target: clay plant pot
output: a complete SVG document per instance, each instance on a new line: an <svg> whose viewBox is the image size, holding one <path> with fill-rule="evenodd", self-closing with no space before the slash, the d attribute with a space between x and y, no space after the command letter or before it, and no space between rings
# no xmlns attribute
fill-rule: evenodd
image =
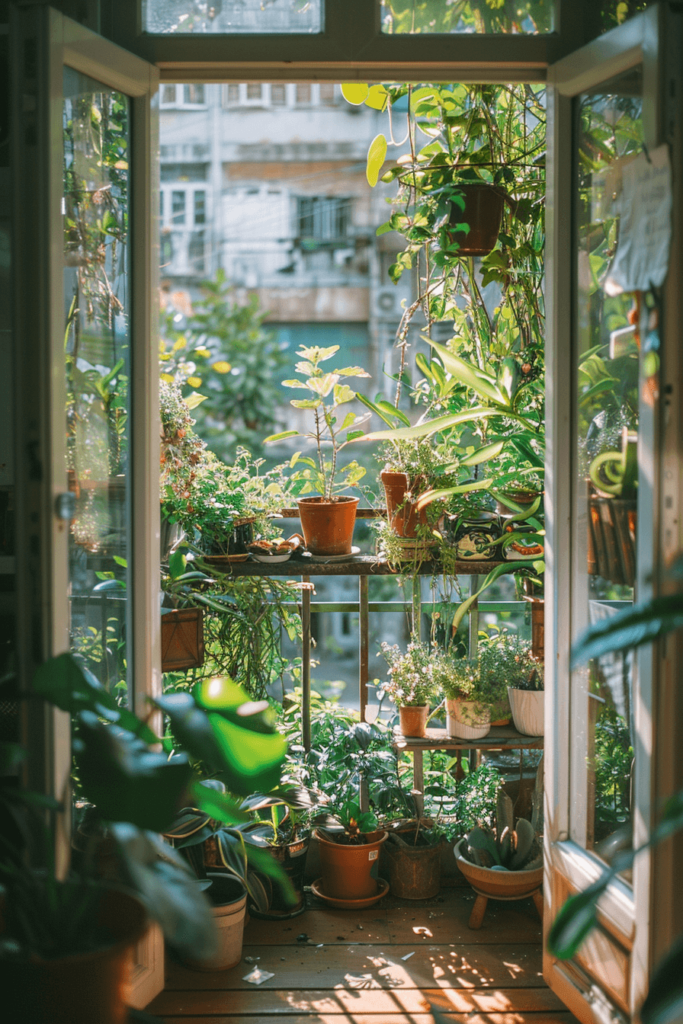
<svg viewBox="0 0 683 1024"><path fill-rule="evenodd" d="M441 869L441 842L434 845L413 845L416 830L414 826L389 831L387 840L381 850L382 872L389 882L391 893L400 898L418 900L431 898L437 895L440 889Z"/></svg>
<svg viewBox="0 0 683 1024"><path fill-rule="evenodd" d="M322 878L322 888L325 895L334 899L347 900L360 900L372 897L378 892L379 862L379 851L387 836L387 832L382 830L363 834L363 844L349 845L332 841L328 835L317 829L316 834L319 844Z"/></svg>
<svg viewBox="0 0 683 1024"><path fill-rule="evenodd" d="M43 960L36 957L28 962L0 959L0 981L4 1018L14 1024L125 1024L128 1020L128 1004L130 999L135 947L143 936L147 926L146 910L139 900L125 891L103 888L97 912L99 923L104 933L111 936L112 944L89 952Z"/></svg>
<svg viewBox="0 0 683 1024"><path fill-rule="evenodd" d="M508 687L508 693L514 724L517 731L525 735L536 736L544 736L544 690L525 690Z"/></svg>
<svg viewBox="0 0 683 1024"><path fill-rule="evenodd" d="M446 702L447 716L447 732L449 737L471 740L485 737L489 733L491 726L490 716L491 706L477 701L464 701L448 698Z"/></svg>
<svg viewBox="0 0 683 1024"><path fill-rule="evenodd" d="M418 525L427 525L426 508L417 512L414 500L407 500L406 496L410 491L410 481L408 475L402 472L395 472L385 468L380 474L380 478L384 486L386 499L387 515L389 523L397 536L405 538L416 538Z"/></svg>
<svg viewBox="0 0 683 1024"><path fill-rule="evenodd" d="M473 865L463 854L467 841L463 837L454 848L455 858L463 874L476 890L492 898L523 899L539 889L543 879L543 865L530 870L504 871Z"/></svg>
<svg viewBox="0 0 683 1024"><path fill-rule="evenodd" d="M217 947L214 955L204 960L183 959L184 964L191 969L199 971L208 971L225 970L235 966L241 961L242 954L247 894L241 880L229 875L209 872L207 876L213 883L205 893L213 905L213 912L217 933Z"/></svg>
<svg viewBox="0 0 683 1024"><path fill-rule="evenodd" d="M333 556L351 553L356 510L359 499L349 496L342 496L329 500L319 497L309 497L297 499L302 530L308 551L315 555L324 555Z"/></svg>
<svg viewBox="0 0 683 1024"><path fill-rule="evenodd" d="M162 671L167 672L202 666L204 662L203 608L187 608L164 611L161 618L162 634Z"/></svg>
<svg viewBox="0 0 683 1024"><path fill-rule="evenodd" d="M422 738L426 736L426 726L429 709L428 705L421 706L404 706L399 708L399 720L401 733L406 737L418 738Z"/></svg>
<svg viewBox="0 0 683 1024"><path fill-rule="evenodd" d="M502 188L485 182L463 182L455 186L462 192L465 204L463 209L453 203L450 224L464 223L469 226L469 233L448 231L449 241L459 243L458 256L486 256L495 248L500 231L504 206L507 204L513 211L517 206Z"/></svg>
<svg viewBox="0 0 683 1024"><path fill-rule="evenodd" d="M253 917L270 920L286 919L299 915L305 910L304 875L309 844L309 838L302 838L294 842L277 846L270 846L266 850L283 869L292 884L296 899L294 904L287 902L279 885L272 884L270 891L267 910L259 910L252 906L250 912Z"/></svg>

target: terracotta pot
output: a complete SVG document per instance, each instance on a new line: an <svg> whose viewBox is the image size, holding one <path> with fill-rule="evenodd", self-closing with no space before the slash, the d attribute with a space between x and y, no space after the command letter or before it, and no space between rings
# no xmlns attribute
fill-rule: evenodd
<svg viewBox="0 0 683 1024"><path fill-rule="evenodd" d="M503 188L484 182L472 182L457 184L463 195L465 206L462 210L454 203L450 219L451 224L464 223L469 226L469 233L449 231L449 241L459 243L459 256L483 256L489 254L497 243L502 221L503 209L506 203L512 208L516 206Z"/></svg>
<svg viewBox="0 0 683 1024"><path fill-rule="evenodd" d="M447 714L447 732L450 738L475 739L483 738L489 733L491 726L490 716L491 710L490 705L486 705L476 701L464 701L448 698L446 702Z"/></svg>
<svg viewBox="0 0 683 1024"><path fill-rule="evenodd" d="M411 842L415 835L415 824L413 826L389 831L388 838L381 851L382 871L383 875L388 878L392 894L400 898L417 900L431 898L437 895L440 889L441 865L441 844L416 846Z"/></svg>
<svg viewBox="0 0 683 1024"><path fill-rule="evenodd" d="M543 879L543 865L531 870L505 871L482 867L473 864L462 855L467 841L463 838L454 848L454 855L462 872L473 887L477 890L494 899L498 897L522 899L539 889Z"/></svg>
<svg viewBox="0 0 683 1024"><path fill-rule="evenodd" d="M247 896L242 881L229 875L209 873L207 877L212 880L212 886L208 889L206 894L213 904L213 912L217 933L217 947L215 953L212 957L199 961L184 958L183 963L192 970L205 971L225 970L237 965L241 961Z"/></svg>
<svg viewBox="0 0 683 1024"><path fill-rule="evenodd" d="M147 926L146 912L141 902L123 890L103 889L98 911L99 922L105 932L111 935L114 941L112 945L90 952L44 960L37 958L28 963L0 959L0 982L3 1008L7 1021L13 1024L123 1024L128 1021L128 1005L131 992L135 945L143 936Z"/></svg>
<svg viewBox="0 0 683 1024"><path fill-rule="evenodd" d="M181 670L204 665L203 608L187 608L164 611L161 618L162 634L162 672Z"/></svg>
<svg viewBox="0 0 683 1024"><path fill-rule="evenodd" d="M322 886L325 896L347 900L357 900L371 897L377 893L379 872L379 851L387 836L387 832L382 830L364 835L365 843L358 845L348 845L332 842L317 829L316 834L319 844L322 875Z"/></svg>
<svg viewBox="0 0 683 1024"><path fill-rule="evenodd" d="M511 724L511 716L495 720L490 723L491 727L505 727Z"/></svg>
<svg viewBox="0 0 683 1024"><path fill-rule="evenodd" d="M384 486L386 499L388 521L395 532L399 537L410 538L416 538L418 525L427 525L426 508L417 512L414 501L406 501L406 495L410 489L410 482L407 474L384 469L380 474L380 478Z"/></svg>
<svg viewBox="0 0 683 1024"><path fill-rule="evenodd" d="M359 499L347 495L328 501L320 497L309 497L297 499L303 533L307 548L312 554L333 556L351 553L356 510Z"/></svg>
<svg viewBox="0 0 683 1024"><path fill-rule="evenodd" d="M404 706L399 708L399 718L401 733L406 737L420 738L426 736L426 725L429 708L428 704L421 706Z"/></svg>
<svg viewBox="0 0 683 1024"><path fill-rule="evenodd" d="M515 728L524 735L537 736L544 736L544 691L531 691L508 687L508 692Z"/></svg>

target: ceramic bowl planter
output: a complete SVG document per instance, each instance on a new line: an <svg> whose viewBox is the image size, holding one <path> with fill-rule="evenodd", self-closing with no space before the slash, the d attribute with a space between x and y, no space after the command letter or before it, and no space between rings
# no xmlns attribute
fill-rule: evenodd
<svg viewBox="0 0 683 1024"><path fill-rule="evenodd" d="M359 499L351 496L342 496L329 500L319 497L309 497L297 499L300 516L302 531L308 551L315 555L337 556L351 553L356 511Z"/></svg>
<svg viewBox="0 0 683 1024"><path fill-rule="evenodd" d="M456 558L462 560L494 560L500 558L500 546L489 546L500 538L502 534L498 517L494 512L483 512L479 515L466 518L454 516L446 516L445 521L446 530L452 538L455 548Z"/></svg>
<svg viewBox="0 0 683 1024"><path fill-rule="evenodd" d="M464 701L448 698L446 702L447 714L447 732L449 737L470 740L483 738L489 733L491 726L491 706L477 701Z"/></svg>
<svg viewBox="0 0 683 1024"><path fill-rule="evenodd" d="M525 735L536 736L544 736L544 690L525 690L508 687L508 693L514 724L517 731Z"/></svg>
<svg viewBox="0 0 683 1024"><path fill-rule="evenodd" d="M426 736L426 726L429 709L429 705L414 706L406 705L399 708L399 719L401 732L405 737L422 738Z"/></svg>
<svg viewBox="0 0 683 1024"><path fill-rule="evenodd" d="M437 895L440 889L441 873L441 843L414 845L416 826L412 825L389 831L387 840L381 851L383 867L388 879L391 893L399 898L418 900L431 898Z"/></svg>
<svg viewBox="0 0 683 1024"><path fill-rule="evenodd" d="M146 910L138 899L121 890L103 889L97 911L99 922L105 933L111 936L112 944L92 951L45 960L36 957L30 961L0 960L0 979L3 1007L13 1024L100 1024L124 1024L129 1020L127 1006L135 963L134 956L135 945L142 937L147 926Z"/></svg>
<svg viewBox="0 0 683 1024"><path fill-rule="evenodd" d="M469 926L474 929L480 928L489 898L507 900L524 899L531 896L542 918L542 899L540 889L543 878L543 865L527 870L504 870L482 867L474 864L463 855L467 845L467 839L463 838L454 848L455 858L462 873L478 895L469 920Z"/></svg>
<svg viewBox="0 0 683 1024"><path fill-rule="evenodd" d="M187 959L183 960L184 964L193 970L206 971L226 970L237 965L242 957L243 937L247 896L242 881L232 876L218 873L214 874L209 873L207 877L213 882L206 894L213 906L213 914L217 932L217 942L215 954L207 959L198 961Z"/></svg>
<svg viewBox="0 0 683 1024"><path fill-rule="evenodd" d="M319 890L322 897L341 907L352 909L362 903L373 902L381 897L388 889L388 885L379 879L379 858L380 848L387 838L387 832L382 830L362 834L363 843L353 845L332 841L330 833L323 833L318 829L315 834L318 839L322 876L319 882Z"/></svg>
<svg viewBox="0 0 683 1024"><path fill-rule="evenodd" d="M426 509L417 510L415 502L416 496L407 497L410 493L410 482L408 474L401 472L395 472L385 468L380 474L380 478L384 486L385 491L388 522L398 537L405 538L416 538L418 525L428 526Z"/></svg>
<svg viewBox="0 0 683 1024"><path fill-rule="evenodd" d="M163 610L161 620L162 671L167 672L203 666L204 659L203 608L185 608L181 609Z"/></svg>

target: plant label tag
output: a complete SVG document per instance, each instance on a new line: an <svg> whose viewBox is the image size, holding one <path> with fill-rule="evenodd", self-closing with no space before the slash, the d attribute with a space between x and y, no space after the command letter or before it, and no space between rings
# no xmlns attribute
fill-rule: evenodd
<svg viewBox="0 0 683 1024"><path fill-rule="evenodd" d="M375 851L370 851L368 855L368 859L369 861L373 861L377 859L379 854L379 850L373 850Z"/></svg>

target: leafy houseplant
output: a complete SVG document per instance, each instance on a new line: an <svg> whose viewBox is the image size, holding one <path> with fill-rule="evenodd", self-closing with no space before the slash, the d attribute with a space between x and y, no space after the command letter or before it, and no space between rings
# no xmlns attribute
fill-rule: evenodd
<svg viewBox="0 0 683 1024"><path fill-rule="evenodd" d="M526 735L539 736L544 734L544 689L543 664L532 656L530 641L526 641L514 634L503 632L493 640L493 649L489 650L489 643L485 648L486 666L496 666L490 674L491 684L495 685L494 675L501 671L506 681L509 702L515 727L518 731Z"/></svg>
<svg viewBox="0 0 683 1024"><path fill-rule="evenodd" d="M505 630L480 635L478 652L480 677L479 688L482 698L487 700L491 705L492 725L509 725L511 717L511 709L507 691L510 680L516 681L519 677L515 657L520 654L518 637ZM526 644L522 648L526 653Z"/></svg>
<svg viewBox="0 0 683 1024"><path fill-rule="evenodd" d="M283 381L285 386L306 391L309 397L291 400L290 404L296 408L313 410L314 429L304 436L316 443L317 460L297 452L290 462L293 468L300 464L306 467L295 474L301 496L317 490L319 497L298 497L302 528L308 549L314 554L329 555L350 554L358 498L337 495L337 490L356 485L366 472L355 460L342 467L338 465L339 454L349 442L364 432L354 428L359 418L352 412L348 412L339 425L336 412L356 398L356 393L341 379L349 377L368 377L367 372L357 365L329 371L321 366L339 350L339 346L322 347L301 347L296 354L301 358L295 368L302 377ZM301 435L298 430L287 430L266 438L264 443L270 443ZM328 447L331 451L331 460L325 458ZM346 432L346 440L341 440L342 432Z"/></svg>
<svg viewBox="0 0 683 1024"><path fill-rule="evenodd" d="M491 713L491 706L479 695L480 677L477 664L443 655L434 671L446 699L447 719L447 731L449 736L467 739L483 738L490 731Z"/></svg>
<svg viewBox="0 0 683 1024"><path fill-rule="evenodd" d="M427 644L413 638L403 654L397 645L381 644L381 652L388 664L389 680L382 684L382 690L399 709L400 726L404 736L425 736L427 717L430 703L436 690L433 674L433 655Z"/></svg>
<svg viewBox="0 0 683 1024"><path fill-rule="evenodd" d="M338 806L328 806L326 819L336 818L337 829L319 827L316 831L320 852L322 878L312 886L315 893L335 906L351 909L355 906L369 905L384 896L389 886L385 883L378 885L379 851L387 836L386 831L379 830L376 816L371 812L363 812L356 800L349 800Z"/></svg>

